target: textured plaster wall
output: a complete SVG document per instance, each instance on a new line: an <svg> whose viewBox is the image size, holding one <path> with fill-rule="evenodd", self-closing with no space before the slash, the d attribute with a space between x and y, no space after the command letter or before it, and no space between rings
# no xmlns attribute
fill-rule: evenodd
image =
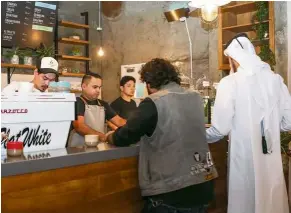
<svg viewBox="0 0 291 213"><path fill-rule="evenodd" d="M288 46L287 25L287 2L281 1L277 1L279 2L275 2L275 44L276 64L275 71L283 77L286 83L287 83L288 58Z"/></svg>
<svg viewBox="0 0 291 213"><path fill-rule="evenodd" d="M105 48L108 53L105 60L103 74L109 85L114 84L113 81L118 79L121 64L130 64L146 62L153 58L158 57L166 58L170 60L179 67L180 71L190 76L189 49L188 37L184 23L180 22L174 22L168 23L164 17L163 13L169 5L169 2L125 2L124 7L124 12L118 21L112 22L105 19L104 22L105 33L104 31L105 44ZM199 19L195 18L188 18L188 24L193 46L193 77L196 79L204 74L209 75L209 36L207 32L201 28ZM110 99L115 98L119 94L105 86L104 96Z"/></svg>
<svg viewBox="0 0 291 213"><path fill-rule="evenodd" d="M110 20L103 16L103 40L105 55L102 60L102 71L100 58L97 57L96 52L100 43L100 34L94 29L90 29L90 50L92 61L90 64L90 69L95 72L101 73L104 79L103 96L106 100L111 101L119 95L118 85L120 76L120 66L123 64L132 64L146 62L153 58L158 57L167 58L173 62L179 67L180 71L190 76L189 49L188 39L184 23L178 22L167 23L163 13L169 6L170 2L124 2L123 7L123 11L117 20ZM189 29L193 45L193 75L196 80L204 74L209 75L209 33L200 26L200 20L197 18L188 18ZM94 21L98 22L98 2L60 2L59 18L62 19L81 22L84 20L78 14L83 11L89 11L90 17L90 25ZM59 31L60 35L68 35L77 31L62 27ZM68 52L71 47L63 44L59 46L60 51ZM73 63L64 61L59 64L62 66L66 66ZM75 66L81 69L83 65L79 62L74 62Z"/></svg>

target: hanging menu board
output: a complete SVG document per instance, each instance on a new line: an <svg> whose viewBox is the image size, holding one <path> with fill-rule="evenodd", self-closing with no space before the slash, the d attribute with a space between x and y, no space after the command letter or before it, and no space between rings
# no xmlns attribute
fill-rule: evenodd
<svg viewBox="0 0 291 213"><path fill-rule="evenodd" d="M53 45L54 40L54 36L55 26L57 19L57 2L50 2L28 1L11 1L3 2L2 0L1 5L1 47L8 47L17 46L21 48L29 47L34 48L38 47L42 42L47 46Z"/></svg>

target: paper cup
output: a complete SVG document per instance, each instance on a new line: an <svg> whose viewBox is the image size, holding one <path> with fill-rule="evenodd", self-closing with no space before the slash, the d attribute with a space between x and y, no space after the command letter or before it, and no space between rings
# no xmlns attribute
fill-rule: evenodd
<svg viewBox="0 0 291 213"><path fill-rule="evenodd" d="M99 141L99 136L97 135L85 135L85 144L88 146L97 146L97 145Z"/></svg>

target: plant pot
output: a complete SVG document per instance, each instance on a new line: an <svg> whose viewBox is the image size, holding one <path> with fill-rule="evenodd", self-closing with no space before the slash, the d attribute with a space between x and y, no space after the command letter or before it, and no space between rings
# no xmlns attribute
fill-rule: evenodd
<svg viewBox="0 0 291 213"><path fill-rule="evenodd" d="M12 55L14 56L10 59L10 63L13 64L19 64L19 56L17 55Z"/></svg>
<svg viewBox="0 0 291 213"><path fill-rule="evenodd" d="M80 36L70 36L69 38L71 39L80 40Z"/></svg>
<svg viewBox="0 0 291 213"><path fill-rule="evenodd" d="M32 57L25 56L24 59L24 64L27 65L32 65Z"/></svg>
<svg viewBox="0 0 291 213"><path fill-rule="evenodd" d="M80 53L76 52L71 54L73 55L71 56L82 56L82 55L81 51Z"/></svg>
<svg viewBox="0 0 291 213"><path fill-rule="evenodd" d="M72 68L72 73L80 73L80 70L78 68L74 68L73 70Z"/></svg>

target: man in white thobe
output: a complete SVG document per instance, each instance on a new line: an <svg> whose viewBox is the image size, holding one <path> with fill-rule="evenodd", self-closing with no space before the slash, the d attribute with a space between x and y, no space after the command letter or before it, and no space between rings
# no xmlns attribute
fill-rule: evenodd
<svg viewBox="0 0 291 213"><path fill-rule="evenodd" d="M229 158L229 162L228 213L289 213L287 192L283 172L280 144L280 131L291 131L291 98L286 86L281 77L273 72L268 64L263 62L256 54L254 47L248 38L246 34L239 34L229 42L224 53L229 59L233 74L226 77L221 80L217 89L217 94L215 102L212 123L212 127L207 130L207 139L209 143L215 142L227 135L230 137Z"/></svg>

